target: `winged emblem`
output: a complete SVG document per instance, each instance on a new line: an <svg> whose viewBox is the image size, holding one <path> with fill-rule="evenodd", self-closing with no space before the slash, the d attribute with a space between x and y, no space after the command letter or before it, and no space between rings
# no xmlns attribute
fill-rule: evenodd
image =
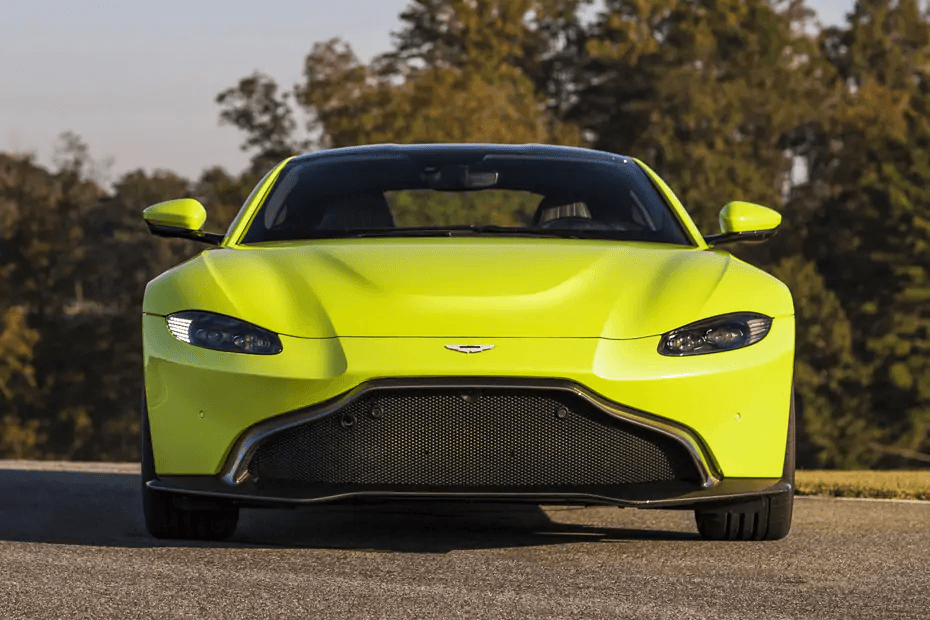
<svg viewBox="0 0 930 620"><path fill-rule="evenodd" d="M445 348L462 353L480 353L494 348L494 345L445 345Z"/></svg>

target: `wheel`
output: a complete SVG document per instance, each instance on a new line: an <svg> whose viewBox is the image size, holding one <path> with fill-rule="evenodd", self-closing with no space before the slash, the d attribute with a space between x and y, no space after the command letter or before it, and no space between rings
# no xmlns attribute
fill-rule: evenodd
<svg viewBox="0 0 930 620"><path fill-rule="evenodd" d="M785 492L762 497L758 500L695 510L695 519L700 536L707 540L777 540L786 537L790 530L793 512L795 459L795 409L794 396L792 392L786 450L782 480L790 483L790 489Z"/></svg>
<svg viewBox="0 0 930 620"><path fill-rule="evenodd" d="M141 429L142 504L146 528L152 536L162 539L180 539L223 540L232 536L237 526L239 515L239 508L231 504L215 503L209 508L186 509L179 506L173 494L148 488L147 482L156 479L154 460L147 410L143 397Z"/></svg>
<svg viewBox="0 0 930 620"><path fill-rule="evenodd" d="M764 497L754 502L705 510L695 510L695 517L698 530L702 538L709 540L777 540L786 537L791 527L793 507L793 491Z"/></svg>

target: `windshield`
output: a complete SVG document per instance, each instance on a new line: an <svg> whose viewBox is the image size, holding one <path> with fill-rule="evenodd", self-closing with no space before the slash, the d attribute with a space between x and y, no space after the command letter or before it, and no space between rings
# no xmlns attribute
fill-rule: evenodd
<svg viewBox="0 0 930 620"><path fill-rule="evenodd" d="M243 243L309 239L364 237L485 235L618 239L692 245L677 218L640 167L630 160L620 161L504 155L486 155L477 161L443 159L437 162L396 154L388 156L313 158L296 161L286 167L250 225Z"/></svg>

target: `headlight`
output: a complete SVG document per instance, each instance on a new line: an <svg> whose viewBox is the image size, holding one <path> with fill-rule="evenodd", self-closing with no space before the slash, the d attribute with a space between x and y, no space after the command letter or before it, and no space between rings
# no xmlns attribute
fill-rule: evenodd
<svg viewBox="0 0 930 620"><path fill-rule="evenodd" d="M763 339L770 330L772 318L758 313L735 313L702 320L671 331L662 336L658 349L659 354L670 356L696 355L737 349L751 345Z"/></svg>
<svg viewBox="0 0 930 620"><path fill-rule="evenodd" d="M178 340L197 346L213 350L262 355L273 355L281 352L283 347L278 336L274 333L246 322L227 316L203 311L184 311L172 314L166 317L168 329Z"/></svg>

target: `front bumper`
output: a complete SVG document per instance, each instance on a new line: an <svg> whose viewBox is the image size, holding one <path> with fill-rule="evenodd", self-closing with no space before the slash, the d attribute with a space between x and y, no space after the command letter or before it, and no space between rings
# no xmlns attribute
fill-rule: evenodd
<svg viewBox="0 0 930 620"><path fill-rule="evenodd" d="M563 381L516 382L504 379L435 379L371 381L330 402L267 420L239 436L219 476L166 476L146 483L153 489L175 493L177 501L197 507L219 500L246 506L269 507L410 500L602 505L647 508L692 508L698 505L744 503L792 491L793 471L786 448L781 479L721 479L699 438L689 428L608 402L579 386ZM465 430L452 429L444 440L437 428L425 428L425 439L410 431L410 422L436 425L437 414L422 404L449 410L450 403ZM312 426L336 429L333 443L296 445ZM592 426L602 430L601 443L613 445L606 453L597 443L573 436L580 431L590 434ZM272 455L272 466L260 470L263 455L289 444L291 453ZM527 424L520 398L531 401L536 424ZM344 461L328 471L320 464L334 457ZM403 484L384 483L401 478L412 469L417 473ZM424 444L445 453L422 457ZM464 479L485 480L485 484L456 485ZM380 450L368 443L374 434L380 441ZM398 437L390 428L399 426L406 436ZM496 408L501 401L510 405L510 411ZM617 448L616 438L622 437L626 443ZM410 413L410 403L422 405ZM592 474L601 484L590 484ZM364 479L373 472L377 481ZM511 417L521 419L507 427ZM529 475L537 484L525 484Z"/></svg>
<svg viewBox="0 0 930 620"><path fill-rule="evenodd" d="M279 426L282 421L343 397L380 378L389 376L403 383L427 377L493 378L525 384L542 381L565 382L621 411L634 412L653 426L684 429L685 442L695 444L707 474L695 492L705 493L723 479L742 478L757 480L762 489L777 483L783 472L793 362L794 318L776 319L767 338L751 347L726 353L678 358L657 355L658 337L621 341L592 338L480 339L480 344L494 344L496 348L474 356L445 350L444 346L462 339L412 338L348 338L306 339L281 336L285 351L276 356L252 356L206 350L180 342L168 333L163 316L144 315L143 327L147 399L156 470L163 483L174 478L218 480L232 493L230 474L245 442L261 428Z"/></svg>

